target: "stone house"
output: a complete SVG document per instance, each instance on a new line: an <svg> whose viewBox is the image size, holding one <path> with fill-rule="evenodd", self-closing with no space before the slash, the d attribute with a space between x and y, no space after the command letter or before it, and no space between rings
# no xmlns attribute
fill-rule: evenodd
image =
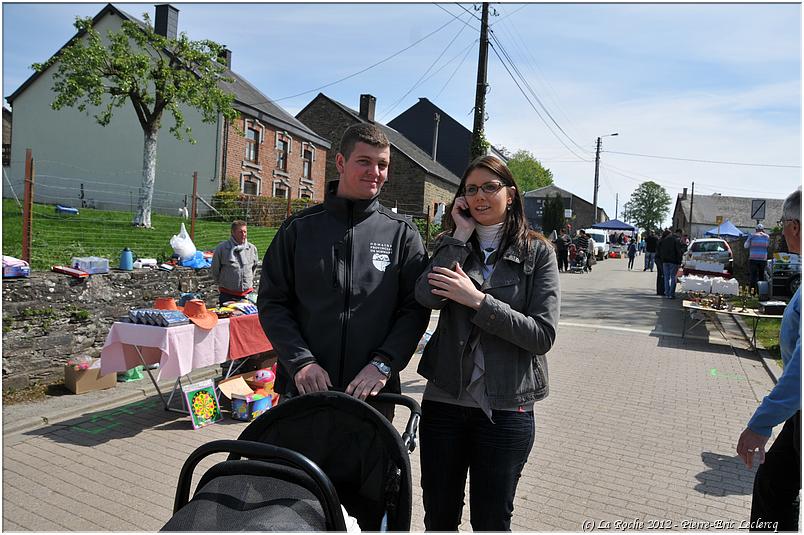
<svg viewBox="0 0 804 535"><path fill-rule="evenodd" d="M723 221L730 220L738 229L749 234L755 230L757 220L753 219L751 214L752 200L764 198L760 195L753 197L744 197L724 196L719 194L703 195L689 195L686 187L677 196L672 218L672 229L680 228L687 234L691 227L690 238L703 237L706 231L717 226L717 217L721 216ZM769 230L776 226L776 222L782 217L784 199L765 199L765 217L760 222ZM692 205L692 214L690 214L690 205Z"/></svg>
<svg viewBox="0 0 804 535"><path fill-rule="evenodd" d="M426 98L421 97L418 102L390 121L388 126L398 131L429 155L457 176L462 176L471 159L471 146L472 132L460 123ZM494 147L490 146L488 152L504 161L508 161L506 157Z"/></svg>
<svg viewBox="0 0 804 535"><path fill-rule="evenodd" d="M2 166L7 167L10 163L11 134L12 126L12 112L4 104L2 112Z"/></svg>
<svg viewBox="0 0 804 535"><path fill-rule="evenodd" d="M361 95L359 111L354 110L320 93L295 116L322 137L331 140L336 146L347 127L361 122L376 124L387 136L391 144L391 159L387 181L381 190L380 201L383 205L397 209L399 213L417 215L425 213L434 214L434 206L439 203L451 203L461 179L417 146L398 131L374 120L376 97L366 94ZM339 147L333 146L326 159L326 181L337 179L339 175L335 165L335 157Z"/></svg>
<svg viewBox="0 0 804 535"><path fill-rule="evenodd" d="M557 193L561 195L564 204L564 208L572 210L572 216L569 220L573 230L591 227L594 223L593 215L594 211L592 203L568 191L553 185L544 187L529 191L524 193L525 214L531 227L538 230L542 229L542 219L545 201ZM602 207L597 208L599 222L604 222L610 219Z"/></svg>
<svg viewBox="0 0 804 535"><path fill-rule="evenodd" d="M234 108L242 115L231 125L221 115L216 123L203 123L199 112L188 107L182 109L186 123L191 129L195 144L176 140L168 130L173 121L167 113L158 140L156 176L153 211L172 214L186 203L193 187L192 174L198 172L198 195L208 201L223 185L227 178L235 181L243 193L323 200L324 166L330 143L273 102L231 68L232 53L227 50L219 61L226 66L225 75L235 80L220 86L234 93ZM143 133L132 106L128 103L115 110L111 123L105 127L98 125L93 116L98 112L89 105L86 113L74 108L51 110L55 65L41 73L35 72L7 98L14 113L10 165L4 168L14 188L21 190L24 174L25 150L31 147L36 164L36 202L64 204L118 210L129 208L129 199L138 197L142 177ZM108 3L93 19L93 28L103 36L120 28L123 20L143 22ZM172 39L177 35L179 10L168 4L156 5L154 27L156 32ZM85 35L77 32L63 48ZM10 195L7 188L3 188L4 196Z"/></svg>

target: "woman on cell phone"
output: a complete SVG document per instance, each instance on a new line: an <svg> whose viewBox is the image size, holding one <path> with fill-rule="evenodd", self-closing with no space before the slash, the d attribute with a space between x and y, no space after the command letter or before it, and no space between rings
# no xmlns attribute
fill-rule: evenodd
<svg viewBox="0 0 804 535"><path fill-rule="evenodd" d="M554 343L559 316L560 290L555 250L542 234L529 230L521 197L509 168L495 156L483 156L472 162L462 177L444 232L437 242L430 266L416 283L416 300L424 306L441 310L438 327L425 347L418 371L427 381L422 403L421 442L421 466L426 530L431 531L456 531L461 521L466 475L470 477L470 518L473 531L510 531L514 496L519 478L535 440L533 404L548 394L548 381L546 355Z"/></svg>

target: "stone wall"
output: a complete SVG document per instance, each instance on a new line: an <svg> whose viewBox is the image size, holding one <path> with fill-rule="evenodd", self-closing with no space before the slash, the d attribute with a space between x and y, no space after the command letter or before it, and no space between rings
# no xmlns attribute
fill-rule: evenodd
<svg viewBox="0 0 804 535"><path fill-rule="evenodd" d="M217 306L217 289L207 269L176 268L173 272L145 269L128 272L114 271L82 280L51 272L33 272L29 279L4 279L2 286L3 295L2 330L3 350L2 359L3 389L20 388L36 383L55 382L63 378L63 366L70 357L81 355L98 357L108 332L115 319L126 314L130 308L151 306L157 296L171 296L178 299L183 292L196 292L204 297L208 307Z"/></svg>

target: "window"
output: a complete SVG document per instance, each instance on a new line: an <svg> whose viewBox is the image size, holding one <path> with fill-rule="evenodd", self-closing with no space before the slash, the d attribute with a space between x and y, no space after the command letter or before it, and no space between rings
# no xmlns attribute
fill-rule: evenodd
<svg viewBox="0 0 804 535"><path fill-rule="evenodd" d="M299 191L299 198L302 199L312 200L313 196L313 191L309 186L303 185L301 185Z"/></svg>
<svg viewBox="0 0 804 535"><path fill-rule="evenodd" d="M258 190L257 183L250 180L245 180L243 187L243 193L251 195L258 195Z"/></svg>
<svg viewBox="0 0 804 535"><path fill-rule="evenodd" d="M726 250L725 242L719 241L697 241L691 245L691 252L725 252Z"/></svg>
<svg viewBox="0 0 804 535"><path fill-rule="evenodd" d="M311 178L311 172L313 157L313 151L309 148L305 148L303 151L303 168L302 177L307 179Z"/></svg>
<svg viewBox="0 0 804 535"><path fill-rule="evenodd" d="M277 143L277 163L276 168L282 171L287 171L287 163L289 144L288 140L280 139Z"/></svg>
<svg viewBox="0 0 804 535"><path fill-rule="evenodd" d="M245 159L250 162L257 163L259 154L259 143L260 135L259 131L250 127L246 131L246 150Z"/></svg>
<svg viewBox="0 0 804 535"><path fill-rule="evenodd" d="M274 191L273 192L273 197L284 198L288 198L289 194L289 190L288 186L284 183L280 181L275 181L273 187Z"/></svg>

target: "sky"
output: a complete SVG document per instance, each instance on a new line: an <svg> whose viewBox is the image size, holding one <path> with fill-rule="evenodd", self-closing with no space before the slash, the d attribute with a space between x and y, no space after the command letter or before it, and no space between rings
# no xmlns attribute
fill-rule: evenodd
<svg viewBox="0 0 804 535"><path fill-rule="evenodd" d="M696 195L722 194L758 198L783 198L801 184L801 4L652 4L492 3L485 133L491 144L511 150L528 150L553 173L555 184L591 202L593 198L596 139L601 136L599 203L613 219L639 184L653 179L673 197L694 182ZM478 58L480 4L173 3L179 10L179 30L193 39L212 39L232 49L232 68L294 116L320 92L356 110L361 93L377 97L376 119L386 124L424 96L472 130ZM75 16L94 16L106 4L2 3L3 97L8 96L31 75L30 64L45 61L72 37ZM115 6L139 18L146 11L153 20L154 4L120 4Z"/></svg>

